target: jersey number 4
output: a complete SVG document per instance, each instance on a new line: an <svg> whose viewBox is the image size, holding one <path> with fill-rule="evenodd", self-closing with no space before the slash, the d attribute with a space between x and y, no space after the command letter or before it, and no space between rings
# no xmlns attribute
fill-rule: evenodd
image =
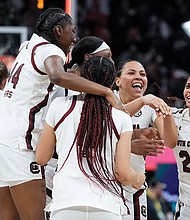
<svg viewBox="0 0 190 220"><path fill-rule="evenodd" d="M11 77L10 75L9 82L11 79L11 83L13 83L13 88L15 89L17 84L18 84L20 74L22 69L24 65L25 64L21 64L18 68L16 68L18 63L17 62L13 68L13 69L11 73Z"/></svg>

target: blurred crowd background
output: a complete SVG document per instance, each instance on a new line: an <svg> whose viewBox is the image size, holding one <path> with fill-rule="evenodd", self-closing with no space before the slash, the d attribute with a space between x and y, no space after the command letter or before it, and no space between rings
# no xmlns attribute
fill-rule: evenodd
<svg viewBox="0 0 190 220"><path fill-rule="evenodd" d="M158 95L158 91L156 87L151 86L155 81L161 88L163 93L168 96L175 96L182 99L182 90L186 76L189 74L190 70L189 56L190 52L190 40L181 27L182 23L190 19L190 0L154 0L154 2L150 0L102 0L76 0L78 32L79 38L89 35L94 35L103 38L110 46L113 52L113 58L116 64L123 60L130 59L135 59L143 63L146 69L149 79L149 88L148 92ZM27 26L29 37L34 30L36 20L41 12L37 7L37 1L31 0L10 0L4 1L0 0L0 26ZM0 34L0 54L14 55L18 52L19 39L13 35L7 36ZM64 8L64 0L45 0L45 7L55 6ZM182 104L177 103L178 106Z"/></svg>
<svg viewBox="0 0 190 220"><path fill-rule="evenodd" d="M190 53L190 39L182 29L181 24L186 21L190 20L190 0L111 0L76 0L76 18L78 37L80 38L90 35L94 35L102 38L110 45L116 65L123 60L133 59L137 60L143 64L147 72L149 83L148 92L159 96L159 89L155 86L151 85L155 83L158 84L162 92L166 96L172 96L183 100L183 88L187 77L190 72L190 63L189 59ZM44 9L37 9L37 0L0 0L0 26L26 26L28 30L28 39L35 29L36 20L41 12L49 7L59 7L64 9L65 0L44 0ZM177 186L177 174L175 161L171 164L161 164L153 174L156 178L166 183L170 192L166 196L169 202L176 202ZM16 57L20 43L20 36L12 34L0 34L0 56L9 56ZM180 102L174 103L178 108L184 104ZM169 156L171 159L171 152Z"/></svg>

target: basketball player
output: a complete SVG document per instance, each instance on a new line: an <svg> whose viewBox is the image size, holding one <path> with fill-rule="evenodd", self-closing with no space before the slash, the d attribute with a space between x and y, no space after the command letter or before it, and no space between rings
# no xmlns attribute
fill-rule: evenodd
<svg viewBox="0 0 190 220"><path fill-rule="evenodd" d="M175 220L189 220L190 216L190 162L190 78L189 76L185 85L183 93L185 100L186 104L184 108L178 109L174 108L173 110L173 114L178 130L178 141L176 147L174 148L174 152L176 159L178 171L179 189L179 198L176 207Z"/></svg>
<svg viewBox="0 0 190 220"><path fill-rule="evenodd" d="M125 205L125 199L122 194L123 190L121 184L132 184L135 188L139 188L143 183L145 179L144 173L137 172L131 168L130 163L131 147L132 125L130 116L125 113L110 107L110 106L104 97L87 94L80 94L77 96L70 96L66 98L56 98L51 105L48 111L46 122L39 144L36 151L36 161L42 165L46 164L51 158L53 154L55 146L58 154L58 167L53 180L53 200L49 207L52 220L60 220L64 219L81 220L87 219L96 220L122 220L124 215L128 215L128 209ZM100 56L91 58L85 62L81 70L81 75L85 78L109 87L111 87L115 79L115 70L114 63L109 59Z"/></svg>
<svg viewBox="0 0 190 220"><path fill-rule="evenodd" d="M5 87L4 95L0 102L0 159L1 163L0 168L0 218L3 220L35 220L44 220L45 194L45 182L43 176L43 168L38 165L35 160L35 149L44 124L43 123L46 113L46 107L49 97L52 96L57 86L59 86L73 90L95 94L103 96L114 106L125 111L126 107L123 107L118 99L113 93L111 89L87 80L73 73L66 74L63 67L66 55L75 42L76 36L76 28L72 19L69 15L59 8L48 8L39 18L36 25L36 33L34 33L29 41L23 43L20 48L19 53L13 65L9 81ZM159 108L159 100L153 103L154 108ZM159 109L164 112L168 110L165 107ZM144 104L142 99L140 104Z"/></svg>
<svg viewBox="0 0 190 220"><path fill-rule="evenodd" d="M72 60L67 65L66 63L65 67L69 72L72 68L80 72L80 70L85 60L87 60L91 57L97 56L101 56L106 57L112 60L112 53L110 47L100 38L93 36L87 36L78 41L74 46L71 53ZM56 151L51 160L50 160L45 168L46 189L47 193L46 204L49 204L51 200L52 196L53 178L56 169L57 163L57 156ZM50 102L56 97L63 96L61 97L75 95L79 94L79 92L62 88L63 87L60 87L53 96L50 101L49 104L50 106ZM50 215L47 212L46 215Z"/></svg>
<svg viewBox="0 0 190 220"><path fill-rule="evenodd" d="M122 63L119 68L115 83L119 90L116 93L122 102L124 104L128 103L137 99L143 96L146 90L147 86L147 79L146 72L142 64L134 60ZM154 110L148 106L144 106L132 117L133 127L135 129L147 128L151 125L158 129L161 140L165 146L172 148L175 146L177 139L177 131L175 123L172 115L171 114L165 117L159 117ZM131 186L125 188L125 194L128 205L132 214L131 218L126 218L132 220L143 220L147 219L147 212L146 189L146 182L139 191L135 189ZM146 150L144 153L139 145L139 149L136 148L135 151L132 147L132 164L133 168L141 172L145 172L145 162ZM163 153L163 149L159 147L155 147L155 155ZM159 144L155 142L155 145ZM143 149L147 149L145 148L142 146ZM161 143L158 145L162 145Z"/></svg>
<svg viewBox="0 0 190 220"><path fill-rule="evenodd" d="M112 62L112 53L110 47L100 38L93 36L87 36L78 41L74 47L73 47L71 55L72 59L70 63L66 65L66 68L73 69L77 69L80 73L80 70L84 62L90 58L96 56L100 56L105 57L111 60ZM150 128L150 129L145 131L141 131L140 135L144 135L143 139L139 139L139 133L137 136L137 129L134 131L136 132L133 136L132 146L132 148L134 151L138 150L138 154L139 152L139 145L141 146L140 150L144 153L145 151L147 155L157 155L157 154L162 152L163 148L163 141L159 140L150 140L157 135L158 136L157 132ZM57 161L57 157L56 152L53 157L48 163L45 170L46 176L47 199L46 201L47 205L51 200L52 194L52 188L53 186L52 181L55 169L56 169ZM60 87L57 93L57 96L67 96L77 94L75 91L67 90L61 88ZM147 138L148 134L151 137ZM127 110L131 111L130 109ZM144 133L147 132L147 134Z"/></svg>
<svg viewBox="0 0 190 220"><path fill-rule="evenodd" d="M0 219L5 220L35 220L44 220L45 194L45 183L43 175L43 168L38 165L35 160L35 150L43 125L43 119L46 113L46 107L49 97L52 96L57 87L60 86L74 90L82 91L104 96L113 105L119 109L123 109L122 105L111 89L87 80L73 73L66 73L63 67L67 54L74 43L76 38L76 27L71 17L60 8L48 8L39 18L36 25L36 33L34 33L29 41L23 43L20 48L19 53L13 65L11 72L11 76L4 90L4 94L0 102L0 162Z"/></svg>

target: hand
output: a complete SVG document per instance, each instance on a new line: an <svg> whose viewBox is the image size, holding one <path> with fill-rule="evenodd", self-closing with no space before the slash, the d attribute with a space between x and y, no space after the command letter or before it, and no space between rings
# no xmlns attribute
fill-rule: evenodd
<svg viewBox="0 0 190 220"><path fill-rule="evenodd" d="M150 139L148 140L155 139L153 140L157 139L160 139L160 137L159 133L157 129L152 127L147 127L149 128L135 129L133 131L132 140L139 139Z"/></svg>
<svg viewBox="0 0 190 220"><path fill-rule="evenodd" d="M164 141L159 139L159 140L140 139L139 139L132 140L132 144L131 149L132 153L137 154L135 155L150 156L157 156L163 153L164 153L165 146L164 145Z"/></svg>
<svg viewBox="0 0 190 220"><path fill-rule="evenodd" d="M171 109L162 99L155 96L151 94L150 94L143 96L143 99L144 105L148 105L156 111L158 115L162 115L164 117L168 116L166 115L170 115L172 114L172 110Z"/></svg>
<svg viewBox="0 0 190 220"><path fill-rule="evenodd" d="M146 177L144 173L137 172L137 173L136 177L137 175L136 181L132 186L133 188L138 189L142 186L145 181Z"/></svg>
<svg viewBox="0 0 190 220"><path fill-rule="evenodd" d="M106 96L107 101L114 107L119 110L123 111L130 115L126 108L125 109L118 97L113 93L111 89L110 90L110 91Z"/></svg>

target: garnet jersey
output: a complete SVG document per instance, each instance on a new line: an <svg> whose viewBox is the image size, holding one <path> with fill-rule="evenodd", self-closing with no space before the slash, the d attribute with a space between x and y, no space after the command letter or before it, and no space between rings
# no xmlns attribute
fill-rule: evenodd
<svg viewBox="0 0 190 220"><path fill-rule="evenodd" d="M176 124L178 128L178 142L176 147L174 148L174 152L176 159L178 169L179 189L179 197L180 201L181 201L189 206L190 206L190 198L189 200L190 194L190 122L189 109L179 109L173 108L173 114Z"/></svg>
<svg viewBox="0 0 190 220"><path fill-rule="evenodd" d="M32 37L29 41L23 43L20 48L19 53L14 63L11 71L11 75L5 88L3 98L1 98L0 103L0 143L12 148L29 149L35 149L40 134L43 127L43 123L46 113L45 108L49 98L57 88L50 81L44 66L44 60L51 55L59 55L64 61L66 60L64 52L60 48L53 44L51 44L43 38L35 34Z"/></svg>

